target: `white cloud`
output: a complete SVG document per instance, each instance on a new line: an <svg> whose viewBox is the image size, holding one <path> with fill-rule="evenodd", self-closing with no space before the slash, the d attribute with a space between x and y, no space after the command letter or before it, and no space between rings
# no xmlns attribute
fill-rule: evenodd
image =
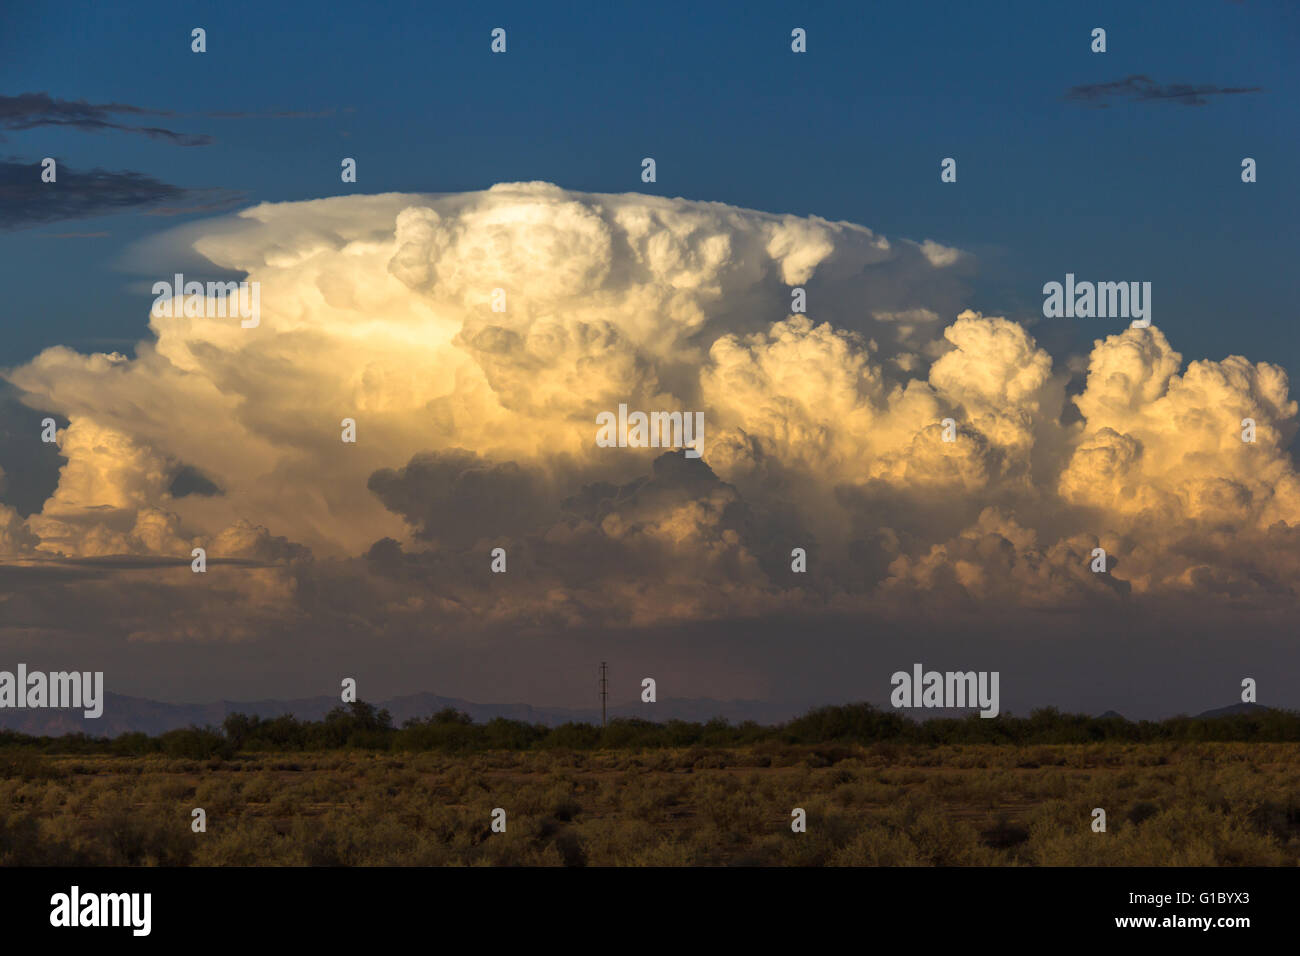
<svg viewBox="0 0 1300 956"><path fill-rule="evenodd" d="M281 617L321 580L354 576L358 614L405 613L641 623L899 599L927 590L935 599L1045 606L1159 591L1278 595L1300 584L1293 531L1300 522L1300 485L1286 450L1298 416L1282 370L1238 357L1183 365L1159 329L1126 330L1094 345L1075 424L1062 424L1068 376L1018 323L958 309L965 254L930 241L888 240L861 226L653 196L581 194L536 182L448 196L386 195L267 205L178 233L210 261L261 283L261 326L248 330L232 319L153 318L135 359L50 348L8 375L32 407L67 417L59 487L28 521L0 512L0 546L7 554L188 556L191 548L285 567L249 569L249 612ZM618 406L705 412L707 472L652 470L652 453L595 447L595 414ZM497 588L485 573L488 537L510 545L512 588ZM209 478L218 493L173 495L170 483L183 465ZM797 582L787 571L791 546L816 546L815 573ZM140 624L139 640L194 635L195 623ZM1098 541L1117 556L1109 581L1086 570ZM790 286L807 286L808 315L790 315ZM1241 418L1259 422L1257 443L1240 442ZM358 443L340 442L342 418L356 418ZM476 482L509 499L494 515L491 494L472 494ZM958 422L958 441L942 442L940 420ZM490 310L495 288L506 290L506 312Z"/></svg>

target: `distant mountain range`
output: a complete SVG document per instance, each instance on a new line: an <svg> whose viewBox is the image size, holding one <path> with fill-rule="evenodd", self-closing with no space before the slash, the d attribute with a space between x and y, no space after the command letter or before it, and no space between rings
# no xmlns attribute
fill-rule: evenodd
<svg viewBox="0 0 1300 956"><path fill-rule="evenodd" d="M1267 711L1271 708L1255 703L1238 703L1227 706L1209 710L1193 715L1197 718L1214 718ZM1127 719L1121 714L1113 710L1108 710L1098 716L1102 719L1112 718Z"/></svg>
<svg viewBox="0 0 1300 956"><path fill-rule="evenodd" d="M1248 714L1266 711L1271 708L1255 703L1238 703L1231 705L1206 711L1195 716L1202 718L1212 718L1242 714Z"/></svg>
<svg viewBox="0 0 1300 956"><path fill-rule="evenodd" d="M151 735L189 726L220 726L228 714L240 713L270 718L288 714L302 720L318 720L341 703L337 695L288 700L225 701L203 704L177 704L106 693L102 716L96 719L83 718L81 710L30 709L0 709L0 728L29 734L53 736L81 732L94 736L114 736L129 732L143 732ZM600 723L600 708L578 709L536 707L526 704L482 704L424 693L371 702L390 713L396 726L411 718L424 718L450 707L467 714L479 723L499 717L552 726L568 722ZM764 724L779 724L808 711L813 705L786 705L752 701L723 701L708 699L663 699L653 704L638 702L609 706L608 717L636 717L661 722L675 719L704 722L719 716L734 724L749 720Z"/></svg>

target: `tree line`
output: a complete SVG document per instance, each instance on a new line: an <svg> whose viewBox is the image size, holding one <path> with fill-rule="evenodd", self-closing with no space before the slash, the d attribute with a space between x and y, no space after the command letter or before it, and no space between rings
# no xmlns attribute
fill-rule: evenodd
<svg viewBox="0 0 1300 956"><path fill-rule="evenodd" d="M300 720L288 715L269 718L233 713L218 727L190 727L157 734L127 733L112 738L73 734L50 738L0 730L0 748L64 754L161 755L188 758L228 758L239 752L295 752L349 749L408 752L431 751L463 753L497 750L574 750L708 747L729 748L768 744L856 744L891 743L915 745L1003 744L1016 745L1084 744L1102 742L1300 742L1300 712L1273 709L1213 717L1174 717L1159 721L1131 721L1119 716L1096 717L1040 708L1024 718L1005 713L994 718L968 717L918 721L863 703L819 708L783 724L764 726L750 720L736 725L719 718L704 723L676 720L660 723L634 718L615 718L604 728L588 723L567 723L552 727L503 718L476 724L467 714L447 708L426 718L409 719L396 728L389 712L361 700L332 710L320 721Z"/></svg>

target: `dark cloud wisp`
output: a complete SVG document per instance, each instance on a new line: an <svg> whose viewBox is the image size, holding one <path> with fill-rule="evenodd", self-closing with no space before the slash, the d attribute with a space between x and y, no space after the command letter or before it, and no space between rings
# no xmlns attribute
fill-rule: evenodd
<svg viewBox="0 0 1300 956"><path fill-rule="evenodd" d="M1182 83L1161 84L1144 75L1130 75L1121 80L1104 83L1075 85L1066 94L1065 99L1101 108L1109 107L1113 102L1125 100L1136 101L1163 101L1192 106L1207 105L1213 96L1236 95L1260 92L1262 87L1223 87L1206 84L1197 85Z"/></svg>
<svg viewBox="0 0 1300 956"><path fill-rule="evenodd" d="M147 210L170 215L228 209L244 197L226 190L192 189L172 185L136 171L109 171L97 168L82 172L61 163L57 165L57 180L52 183L42 182L40 164L0 161L0 231L21 229L40 224L76 220L137 210Z"/></svg>
<svg viewBox="0 0 1300 956"><path fill-rule="evenodd" d="M115 116L174 116L170 111L149 109L118 103L94 104L81 100L76 101L57 99L46 93L26 93L15 96L0 96L0 129L19 131L43 127L70 127L88 132L119 131L134 133L182 146L204 146L214 142L213 138L205 134L187 134L156 126L133 126L114 121Z"/></svg>

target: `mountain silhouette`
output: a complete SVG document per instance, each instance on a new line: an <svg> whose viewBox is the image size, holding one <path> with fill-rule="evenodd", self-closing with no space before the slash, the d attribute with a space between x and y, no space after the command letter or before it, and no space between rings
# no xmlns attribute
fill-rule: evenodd
<svg viewBox="0 0 1300 956"><path fill-rule="evenodd" d="M1197 718L1212 718L1242 714L1254 714L1266 712L1271 709L1257 703L1250 703L1242 702L1223 707L1205 711L1196 715Z"/></svg>
<svg viewBox="0 0 1300 956"><path fill-rule="evenodd" d="M289 714L300 720L319 720L342 703L337 695L285 700L221 701L201 704L169 703L105 692L102 717L87 720L79 709L0 709L0 728L38 736L58 736L75 733L112 737L132 731L153 735L190 726L220 726L228 714L241 713L267 719ZM425 718L449 707L467 714L479 723L500 717L549 726L572 722L601 723L600 707L578 708L539 707L522 703L483 704L426 692L369 702L389 712L396 727L411 718ZM608 706L609 718L638 718L660 722L675 720L702 722L721 717L734 724L750 720L764 724L782 723L807 711L812 705L776 704L759 701L667 698L654 703L628 702Z"/></svg>

